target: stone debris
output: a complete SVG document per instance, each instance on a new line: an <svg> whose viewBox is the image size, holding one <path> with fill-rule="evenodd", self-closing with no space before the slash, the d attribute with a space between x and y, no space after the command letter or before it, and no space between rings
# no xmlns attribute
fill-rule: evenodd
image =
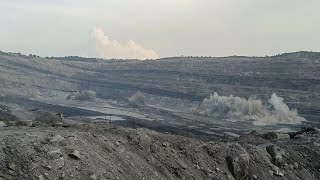
<svg viewBox="0 0 320 180"><path fill-rule="evenodd" d="M116 127L111 130L104 125L85 124L66 129L55 127L32 127L28 128L12 127L0 132L0 177L7 180L22 179L88 179L93 180L102 179L205 179L240 180L261 179L272 180L278 178L285 178L289 180L293 180L303 177L307 179L316 179L320 173L308 171L318 164L316 152L320 151L319 147L310 142L308 146L301 146L303 139L277 140L271 140L261 141L261 134L245 136L227 142L222 140L205 141L168 134L163 134L144 129L129 129ZM254 138L259 142L255 143ZM316 138L315 142L320 142Z"/></svg>

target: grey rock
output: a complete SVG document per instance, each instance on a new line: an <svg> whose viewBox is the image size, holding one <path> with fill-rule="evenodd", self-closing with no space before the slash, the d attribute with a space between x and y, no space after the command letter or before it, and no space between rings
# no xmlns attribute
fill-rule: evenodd
<svg viewBox="0 0 320 180"><path fill-rule="evenodd" d="M80 152L78 150L70 149L66 151L69 151L67 152L68 156L74 159L79 160L81 157Z"/></svg>
<svg viewBox="0 0 320 180"><path fill-rule="evenodd" d="M255 175L252 175L253 180L254 179L258 179L257 175L253 174Z"/></svg>
<svg viewBox="0 0 320 180"><path fill-rule="evenodd" d="M31 127L33 125L33 121L31 120L25 120L23 121L18 121L17 124L19 126L24 126Z"/></svg>
<svg viewBox="0 0 320 180"><path fill-rule="evenodd" d="M37 180L44 180L44 177L42 175L38 175L40 176L37 176Z"/></svg>
<svg viewBox="0 0 320 180"><path fill-rule="evenodd" d="M248 178L249 174L249 170L250 156L246 150L239 144L237 143L233 143L235 144L230 144L229 147L228 154L226 158L227 159L228 167L233 176L235 180L240 180Z"/></svg>
<svg viewBox="0 0 320 180"><path fill-rule="evenodd" d="M6 124L4 122L0 121L0 128L5 127L6 127Z"/></svg>
<svg viewBox="0 0 320 180"><path fill-rule="evenodd" d="M65 161L63 157L61 157L57 159L52 162L52 164L53 168L58 170L64 167L65 163Z"/></svg>
<svg viewBox="0 0 320 180"><path fill-rule="evenodd" d="M269 170L268 172L271 177L273 177L273 173L274 174L272 170Z"/></svg>
<svg viewBox="0 0 320 180"><path fill-rule="evenodd" d="M47 154L50 159L58 159L61 155L62 157L61 150L60 149L56 149L58 150L49 151Z"/></svg>
<svg viewBox="0 0 320 180"><path fill-rule="evenodd" d="M282 167L284 164L281 150L280 149L280 148L274 145L269 145L271 146L267 146L266 149L269 154L270 154L272 161L273 164L279 167Z"/></svg>
<svg viewBox="0 0 320 180"><path fill-rule="evenodd" d="M273 170L273 175L279 176L282 177L284 176L284 172L280 170L281 169L276 166L274 166L272 170Z"/></svg>
<svg viewBox="0 0 320 180"><path fill-rule="evenodd" d="M279 172L274 173L274 175L281 177L285 176L284 175L284 173L279 171Z"/></svg>
<svg viewBox="0 0 320 180"><path fill-rule="evenodd" d="M52 166L48 165L42 165L43 168L47 170L51 170L52 168Z"/></svg>
<svg viewBox="0 0 320 180"><path fill-rule="evenodd" d="M59 177L59 179L65 179L66 176L64 172L63 171Z"/></svg>
<svg viewBox="0 0 320 180"><path fill-rule="evenodd" d="M10 163L8 166L9 169L14 171L16 168L16 167L15 163Z"/></svg>
<svg viewBox="0 0 320 180"><path fill-rule="evenodd" d="M290 139L290 135L288 134L280 133L276 133L276 136L277 140L289 140Z"/></svg>
<svg viewBox="0 0 320 180"><path fill-rule="evenodd" d="M98 179L96 175L95 174L91 174L93 175L90 175L89 179L90 177L90 180L97 180Z"/></svg>
<svg viewBox="0 0 320 180"><path fill-rule="evenodd" d="M49 142L54 145L58 145L63 146L67 145L66 139L60 135L58 134L56 135L55 135L50 138L49 137Z"/></svg>
<svg viewBox="0 0 320 180"><path fill-rule="evenodd" d="M236 180L232 177L234 176L228 175L227 176L228 180Z"/></svg>
<svg viewBox="0 0 320 180"><path fill-rule="evenodd" d="M180 160L178 162L180 166L184 169L187 169L188 168L187 164Z"/></svg>
<svg viewBox="0 0 320 180"><path fill-rule="evenodd" d="M290 139L290 135L286 133L278 133L274 132L270 132L268 133L263 135L264 138L268 139L283 140L288 140Z"/></svg>
<svg viewBox="0 0 320 180"><path fill-rule="evenodd" d="M142 130L138 130L135 132L131 132L129 135L129 139L130 139L132 143L137 144L142 147L144 147L149 148L152 144L152 139L148 136L149 135L140 131Z"/></svg>
<svg viewBox="0 0 320 180"><path fill-rule="evenodd" d="M305 139L307 137L307 133L305 132L302 133L294 136L294 139Z"/></svg>
<svg viewBox="0 0 320 180"><path fill-rule="evenodd" d="M54 127L61 127L65 124L62 122L55 122L51 125Z"/></svg>
<svg viewBox="0 0 320 180"><path fill-rule="evenodd" d="M164 147L168 147L170 145L166 142L163 142L162 145Z"/></svg>

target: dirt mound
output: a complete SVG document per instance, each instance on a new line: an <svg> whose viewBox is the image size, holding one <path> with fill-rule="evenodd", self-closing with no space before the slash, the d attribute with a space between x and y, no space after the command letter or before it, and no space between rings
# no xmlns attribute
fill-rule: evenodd
<svg viewBox="0 0 320 180"><path fill-rule="evenodd" d="M287 139L278 140L272 139L266 139L256 133L243 136L231 142L217 141L206 142L196 139L174 135L158 133L154 131L143 129L130 129L110 126L103 124L82 124L67 128L59 127L2 127L0 131L0 179L50 179L161 179L219 179L223 180L266 179L319 179L320 173L320 154L319 133L305 134L309 138Z"/></svg>

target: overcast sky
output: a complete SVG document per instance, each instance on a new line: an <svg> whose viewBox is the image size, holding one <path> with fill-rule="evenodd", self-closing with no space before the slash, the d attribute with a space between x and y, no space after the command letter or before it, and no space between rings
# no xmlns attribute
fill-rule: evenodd
<svg viewBox="0 0 320 180"><path fill-rule="evenodd" d="M74 55L113 58L152 58L185 55L225 56L230 55L273 55L278 53L303 50L320 51L320 0L0 0L0 51L20 52L26 54L32 53L43 56L57 56Z"/></svg>

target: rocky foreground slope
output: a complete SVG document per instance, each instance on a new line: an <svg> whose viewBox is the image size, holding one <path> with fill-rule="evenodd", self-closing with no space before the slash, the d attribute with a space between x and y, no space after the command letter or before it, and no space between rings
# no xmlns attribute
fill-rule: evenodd
<svg viewBox="0 0 320 180"><path fill-rule="evenodd" d="M0 128L0 180L21 179L93 179L212 179L231 180L260 179L317 180L320 176L320 133L318 128L309 127L298 133L282 134L271 133L262 135L257 132L252 133L233 140L217 140L207 141L169 134L163 134L144 129L130 129L110 126L106 124L80 124L67 127L57 127L41 126L31 127L14 125Z"/></svg>

